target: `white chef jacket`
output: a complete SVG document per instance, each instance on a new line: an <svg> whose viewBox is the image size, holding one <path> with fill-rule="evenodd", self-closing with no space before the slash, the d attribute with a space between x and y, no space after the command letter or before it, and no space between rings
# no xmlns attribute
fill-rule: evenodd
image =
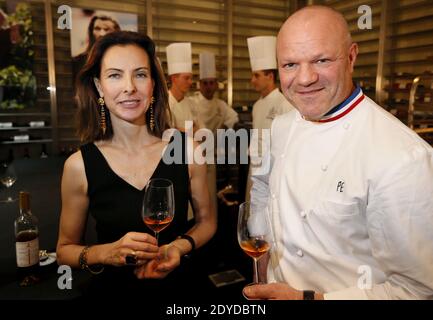
<svg viewBox="0 0 433 320"><path fill-rule="evenodd" d="M175 97L172 94L169 90L169 105L172 116L172 121L171 126L177 128L181 130L185 130L185 121L195 121L194 125L198 125L197 116L197 107L194 100L192 98L185 96L181 101L177 101Z"/></svg>
<svg viewBox="0 0 433 320"><path fill-rule="evenodd" d="M233 128L234 124L238 122L239 120L237 112L231 108L222 100L214 97L210 100L206 99L201 92L196 92L192 98L196 102L197 111L196 115L202 125L213 133L215 146L217 142L217 135L216 137L217 129L223 128L223 125L229 128ZM216 178L216 168L215 164L208 164L207 169L208 187L212 203L217 210L217 199L216 195L217 191Z"/></svg>
<svg viewBox="0 0 433 320"><path fill-rule="evenodd" d="M265 130L270 130L273 119L277 116L288 112L294 109L292 105L287 100L277 87L264 97L261 97L253 106L252 112L253 128L259 130L252 130L251 139L249 147L250 157L250 168L247 181L246 192L246 201L249 201L250 190L252 185L251 176L251 169L255 168L262 160L262 155L267 152L265 149L268 144L263 142L263 140L269 138L269 133L263 132Z"/></svg>
<svg viewBox="0 0 433 320"><path fill-rule="evenodd" d="M410 129L366 96L354 109L340 119L325 124L303 120L297 109L274 120L271 132L271 151L266 160L271 162L272 168L271 174L254 176L250 200L270 215L274 239L268 271L268 282L284 282L299 290L313 290L324 293L324 299L414 299L433 298L433 149ZM371 288L367 279L371 270Z"/></svg>
<svg viewBox="0 0 433 320"><path fill-rule="evenodd" d="M201 121L206 128L210 130L215 134L217 129L222 128L224 124L228 128L233 128L234 124L238 122L239 120L237 112L231 108L222 100L215 97L209 100L204 97L201 92L196 92L193 97L197 107L197 116Z"/></svg>
<svg viewBox="0 0 433 320"><path fill-rule="evenodd" d="M253 129L270 129L273 119L277 116L285 113L292 110L293 107L279 90L277 87L272 92L256 101L253 106L252 113ZM259 145L261 145L261 135L259 135Z"/></svg>

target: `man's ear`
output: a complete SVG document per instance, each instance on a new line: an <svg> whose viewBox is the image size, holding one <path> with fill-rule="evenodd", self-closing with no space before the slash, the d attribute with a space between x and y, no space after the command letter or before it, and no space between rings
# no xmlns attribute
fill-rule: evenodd
<svg viewBox="0 0 433 320"><path fill-rule="evenodd" d="M352 74L354 70L354 67L358 53L359 50L358 47L357 43L352 43L349 49L349 63L351 70Z"/></svg>
<svg viewBox="0 0 433 320"><path fill-rule="evenodd" d="M179 74L174 74L170 76L172 86L174 83L175 83L179 76Z"/></svg>
<svg viewBox="0 0 433 320"><path fill-rule="evenodd" d="M100 81L98 78L94 77L93 80L96 88L98 92L100 97L103 97L104 96L101 88Z"/></svg>

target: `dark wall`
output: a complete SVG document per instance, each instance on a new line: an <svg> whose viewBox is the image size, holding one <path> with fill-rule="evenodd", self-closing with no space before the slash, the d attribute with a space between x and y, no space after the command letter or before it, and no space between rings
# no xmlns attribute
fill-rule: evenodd
<svg viewBox="0 0 433 320"><path fill-rule="evenodd" d="M13 162L17 176L17 181L11 188L17 198L19 191L24 190L30 192L31 198L31 207L32 213L39 219L40 249L55 251L58 234L58 230L61 207L60 189L62 172L65 159L64 157L51 157L44 159L18 159ZM18 214L19 210L18 200L12 203L0 202L0 283L10 281L15 275L16 258L15 253L14 221ZM3 187L0 191L0 199L4 199L5 191ZM95 241L93 235L88 235L89 241ZM94 230L88 227L89 234Z"/></svg>

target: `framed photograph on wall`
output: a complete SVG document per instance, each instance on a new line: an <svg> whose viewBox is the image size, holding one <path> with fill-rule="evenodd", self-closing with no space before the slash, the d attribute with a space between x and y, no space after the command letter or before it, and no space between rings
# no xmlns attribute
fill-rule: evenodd
<svg viewBox="0 0 433 320"><path fill-rule="evenodd" d="M80 8L72 8L72 26L70 39L71 43L71 55L73 63L73 69L74 79L86 60L88 52L96 40L100 37L108 33L119 30L138 31L138 18L137 14L100 10L92 10Z"/></svg>

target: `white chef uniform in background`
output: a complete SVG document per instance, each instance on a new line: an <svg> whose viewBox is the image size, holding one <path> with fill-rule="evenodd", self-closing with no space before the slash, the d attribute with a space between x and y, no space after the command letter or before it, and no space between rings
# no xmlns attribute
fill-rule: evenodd
<svg viewBox="0 0 433 320"><path fill-rule="evenodd" d="M215 91L218 89L218 83L216 73L215 55L211 52L203 52L199 54L200 70L200 91L195 93L194 98L196 105L196 115L202 125L213 133L214 141L216 146L217 138L217 129L220 129L224 127L231 128L239 121L237 113L222 100L214 96ZM217 210L217 199L216 195L217 191L216 178L216 164L207 164L208 187L213 205ZM211 85L211 90L207 93L213 95L211 96L205 97L202 92L204 92L204 87L208 81ZM217 150L215 146L214 151L214 157Z"/></svg>
<svg viewBox="0 0 433 320"><path fill-rule="evenodd" d="M262 150L262 138L267 136L262 133L262 129L269 130L273 120L276 116L290 111L294 109L292 105L287 100L279 90L276 83L276 78L274 83L263 83L259 85L260 98L253 104L252 115L253 129L259 129L257 133L253 131L250 144L250 159L251 157L250 167L259 162L265 150ZM276 36L258 36L247 39L251 68L253 73L261 73L261 78L255 81L269 81L262 77L265 70L273 70L277 69L276 52ZM248 201L251 187L251 168L247 182L246 195L246 201Z"/></svg>
<svg viewBox="0 0 433 320"><path fill-rule="evenodd" d="M186 131L186 121L193 121L195 130L201 126L196 116L196 105L193 99L186 96L187 93L192 83L192 56L191 43L172 43L166 47L168 70L168 75L171 77L172 83L169 93L169 105L172 117L172 121L171 126L182 131ZM188 220L193 219L194 215L191 203L188 203ZM173 92L175 89L178 99ZM174 79L177 75L178 79Z"/></svg>
<svg viewBox="0 0 433 320"><path fill-rule="evenodd" d="M197 107L197 117L200 118L204 126L215 134L217 129L225 127L229 128L233 128L234 124L239 121L238 114L232 108L228 106L226 102L214 96L210 99L206 99L201 92L195 92L194 97ZM215 56L212 52L203 52L199 54L200 70L200 80L206 80L208 79L217 81L216 73Z"/></svg>
<svg viewBox="0 0 433 320"><path fill-rule="evenodd" d="M168 69L168 75L170 76L178 74L188 74L192 77L191 43L173 43L167 46L166 50ZM179 100L176 99L172 92L173 88L170 88L169 93L169 104L172 117L172 121L171 125L185 132L185 121L196 121L196 106L193 100L185 95L187 93L183 91ZM186 91L190 88L188 87Z"/></svg>

